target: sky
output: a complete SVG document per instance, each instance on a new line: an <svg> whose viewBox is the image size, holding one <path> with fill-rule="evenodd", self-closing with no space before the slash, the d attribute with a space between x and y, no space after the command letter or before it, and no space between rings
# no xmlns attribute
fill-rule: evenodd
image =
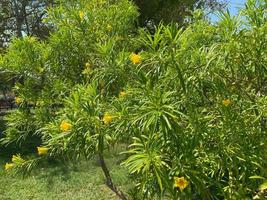
<svg viewBox="0 0 267 200"><path fill-rule="evenodd" d="M244 7L244 5L246 1L247 0L227 0L228 4L227 8L228 8L231 15L235 15L237 14L239 9L243 7ZM210 15L212 21L217 21L218 17L217 19L217 16L212 14L211 17Z"/></svg>
<svg viewBox="0 0 267 200"><path fill-rule="evenodd" d="M239 9L243 7L246 1L247 0L228 0L228 8L231 14L235 14L233 15L237 14L238 10Z"/></svg>

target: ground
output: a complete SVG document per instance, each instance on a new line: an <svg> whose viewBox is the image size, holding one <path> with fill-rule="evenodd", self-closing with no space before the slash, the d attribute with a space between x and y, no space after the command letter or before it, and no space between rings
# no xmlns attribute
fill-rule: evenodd
<svg viewBox="0 0 267 200"><path fill-rule="evenodd" d="M69 167L58 165L57 166L35 170L31 176L23 178L21 176L8 174L4 169L4 165L8 158L0 152L1 159L0 160L1 167L0 172L0 200L119 200L116 196L104 183L104 177L96 159L92 159L91 161L84 161L74 167L75 166L69 166ZM127 173L125 169L118 164L121 157L114 153L107 160L109 167L112 167L111 173L115 183L124 190L128 191L133 186L128 182L132 182L127 177Z"/></svg>

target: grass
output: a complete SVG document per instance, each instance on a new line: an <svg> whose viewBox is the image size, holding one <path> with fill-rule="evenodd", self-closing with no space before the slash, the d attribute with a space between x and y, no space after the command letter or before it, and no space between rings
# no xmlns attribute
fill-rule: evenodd
<svg viewBox="0 0 267 200"><path fill-rule="evenodd" d="M5 163L11 159L6 157L3 152L0 152L0 162L1 166L0 173L0 199L3 200L74 200L120 200L116 196L105 184L105 180L100 167L99 167L97 159L93 159L90 161L83 161L80 163L73 166L66 167L61 165L49 166L46 168L36 169L31 176L24 178L18 175L10 174L3 169ZM116 152L112 152L107 160L107 163L111 170L112 176L116 185L123 189L123 191L129 191L132 186L131 181L129 181L126 170L119 165L119 161L122 159Z"/></svg>

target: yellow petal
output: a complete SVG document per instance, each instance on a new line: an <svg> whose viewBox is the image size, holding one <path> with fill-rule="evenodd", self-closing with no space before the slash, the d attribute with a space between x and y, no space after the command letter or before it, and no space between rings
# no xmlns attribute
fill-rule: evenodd
<svg viewBox="0 0 267 200"><path fill-rule="evenodd" d="M224 106L228 106L233 103L232 102L230 99L226 99L222 101L222 103Z"/></svg>
<svg viewBox="0 0 267 200"><path fill-rule="evenodd" d="M81 20L84 20L85 14L83 11L79 11L79 16Z"/></svg>
<svg viewBox="0 0 267 200"><path fill-rule="evenodd" d="M91 68L92 66L88 61L85 65L85 68Z"/></svg>
<svg viewBox="0 0 267 200"><path fill-rule="evenodd" d="M108 124L112 122L112 121L117 117L108 113L105 113L103 117L104 124Z"/></svg>
<svg viewBox="0 0 267 200"><path fill-rule="evenodd" d="M15 163L23 163L25 160L20 157L20 155L13 155L12 158L12 162Z"/></svg>
<svg viewBox="0 0 267 200"><path fill-rule="evenodd" d="M65 121L62 121L60 125L60 129L62 132L66 132L70 130L72 127L73 126L69 123Z"/></svg>
<svg viewBox="0 0 267 200"><path fill-rule="evenodd" d="M184 190L188 185L189 184L187 180L183 177L174 177L174 187L181 189L179 190Z"/></svg>
<svg viewBox="0 0 267 200"><path fill-rule="evenodd" d="M22 103L23 101L23 99L19 97L16 97L15 99L15 103L18 105Z"/></svg>
<svg viewBox="0 0 267 200"><path fill-rule="evenodd" d="M37 147L38 154L40 155L44 155L48 153L49 148L43 147Z"/></svg>
<svg viewBox="0 0 267 200"><path fill-rule="evenodd" d="M5 166L5 170L9 170L13 168L15 165L12 163L6 163Z"/></svg>
<svg viewBox="0 0 267 200"><path fill-rule="evenodd" d="M132 53L130 57L130 61L131 60L133 64L137 64L141 63L141 56L137 54L133 53Z"/></svg>
<svg viewBox="0 0 267 200"><path fill-rule="evenodd" d="M121 91L119 94L119 98L123 98L128 94L124 91Z"/></svg>

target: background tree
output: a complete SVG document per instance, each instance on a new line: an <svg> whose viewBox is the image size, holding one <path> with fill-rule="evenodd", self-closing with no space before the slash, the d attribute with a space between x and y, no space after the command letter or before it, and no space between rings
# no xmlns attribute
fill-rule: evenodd
<svg viewBox="0 0 267 200"><path fill-rule="evenodd" d="M54 4L54 0L33 0L35 1L27 0L2 0L0 3L0 48L6 46L12 37L21 37L24 35L31 35L36 36L40 38L44 38L48 36L50 30L49 25L42 22L43 18L46 16L46 9Z"/></svg>
<svg viewBox="0 0 267 200"><path fill-rule="evenodd" d="M135 0L135 2L138 6L140 10L141 15L140 16L140 24L142 25L148 20L152 20L157 23L161 21L161 20L168 23L169 22L174 22L183 23L184 19L188 16L190 16L193 10L198 9L204 9L208 11L220 10L221 9L226 5L225 1L221 0L184 0L180 1L176 0Z"/></svg>
<svg viewBox="0 0 267 200"><path fill-rule="evenodd" d="M37 36L40 38L46 38L48 35L51 28L48 24L46 24L42 21L46 14L46 9L49 7L54 5L56 1L54 0L33 0L35 1L27 0L2 0L0 3L0 48L8 44L8 43L13 36L20 37L24 35L32 35ZM134 0L140 10L140 26L144 25L146 20L152 20L157 23L162 20L165 22L175 22L182 23L186 17L191 15L191 11L202 8L211 11L217 10L222 8L225 4L223 0L210 0L206 1L202 0L184 0L180 1L174 0Z"/></svg>

